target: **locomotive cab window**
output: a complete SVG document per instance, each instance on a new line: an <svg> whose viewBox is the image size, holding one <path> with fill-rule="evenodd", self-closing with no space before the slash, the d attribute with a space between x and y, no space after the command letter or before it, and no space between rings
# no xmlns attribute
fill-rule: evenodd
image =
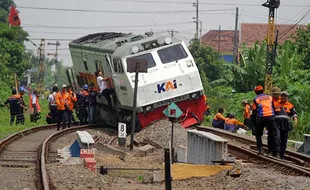
<svg viewBox="0 0 310 190"><path fill-rule="evenodd" d="M86 71L87 70L88 72L88 68L87 61L85 60L83 60L84 66Z"/></svg>
<svg viewBox="0 0 310 190"><path fill-rule="evenodd" d="M119 59L113 59L113 69L115 73L124 73L123 64L122 66L122 61Z"/></svg>
<svg viewBox="0 0 310 190"><path fill-rule="evenodd" d="M137 60L141 59L142 60L147 60L148 62L148 68L151 68L156 66L156 64L153 58L151 53L146 53L148 54L138 55L140 56L131 57L126 59L127 64L131 64L129 63L133 60Z"/></svg>
<svg viewBox="0 0 310 190"><path fill-rule="evenodd" d="M157 51L162 63L165 64L183 59L187 57L188 57L188 55L181 44L179 44L167 48L161 49Z"/></svg>

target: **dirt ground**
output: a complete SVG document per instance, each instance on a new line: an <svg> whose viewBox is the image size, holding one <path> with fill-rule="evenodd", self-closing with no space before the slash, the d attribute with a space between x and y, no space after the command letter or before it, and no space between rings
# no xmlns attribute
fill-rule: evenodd
<svg viewBox="0 0 310 190"><path fill-rule="evenodd" d="M268 168L243 168L241 177L237 178L230 177L225 171L210 177L204 177L173 181L172 185L173 189L184 190L192 189L195 190L237 190L243 189L250 190L274 190L278 189L293 190L310 190L310 178L283 175L272 169ZM62 189L77 190L92 189L123 190L140 190L145 189L154 190L165 189L165 183L143 183L141 179L148 172L143 170L110 170L107 175L95 174L88 170L81 165L71 165L71 166L56 164L51 164L47 166L49 174L55 189L64 190ZM122 160L116 156L100 151L96 150L95 158L97 163L97 167L102 166L110 168L144 168L148 169L163 168L163 149L157 149L145 157L137 156L127 156L125 160ZM72 134L61 138L52 146L55 148L62 148L71 144L76 139L76 134ZM104 131L88 130L93 135L99 136L102 143L107 143L112 137ZM150 135L146 131L140 137ZM165 137L156 137L159 139L165 139Z"/></svg>
<svg viewBox="0 0 310 190"><path fill-rule="evenodd" d="M35 176L33 176L35 168L36 167L22 168L21 168L0 167L0 190L22 190L28 188L30 188L27 190L31 190L35 189L35 180L36 180Z"/></svg>

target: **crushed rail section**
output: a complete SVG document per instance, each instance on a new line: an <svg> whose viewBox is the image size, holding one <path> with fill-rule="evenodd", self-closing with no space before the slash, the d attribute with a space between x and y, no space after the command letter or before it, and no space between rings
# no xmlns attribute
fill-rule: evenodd
<svg viewBox="0 0 310 190"><path fill-rule="evenodd" d="M281 173L293 175L302 175L310 177L310 168L308 168L310 165L310 157L306 155L302 155L302 154L291 151L286 151L289 160L285 161L271 157L258 155L256 151L252 149L256 146L256 141L240 136L236 134L218 129L207 127L194 127L198 130L213 133L224 138L231 139L234 141L244 144L251 148L247 148L243 146L237 146L231 143L228 143L228 151L232 154L237 156L240 158L259 164L272 165L272 167L280 168ZM265 148L268 145L264 144Z"/></svg>

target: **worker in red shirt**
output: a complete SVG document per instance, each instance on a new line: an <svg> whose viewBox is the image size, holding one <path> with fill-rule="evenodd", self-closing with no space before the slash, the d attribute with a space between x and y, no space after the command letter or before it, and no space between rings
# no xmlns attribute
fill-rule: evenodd
<svg viewBox="0 0 310 190"><path fill-rule="evenodd" d="M274 117L275 115L274 110L274 106L272 97L263 93L263 87L261 86L256 86L254 90L257 96L254 98L252 106L252 114L251 118L255 124L256 130L256 137L258 152L258 154L263 154L262 143L262 137L265 126L268 130L268 155L271 155L280 158L279 152L280 146L279 148L278 136L277 131L275 125L275 121Z"/></svg>

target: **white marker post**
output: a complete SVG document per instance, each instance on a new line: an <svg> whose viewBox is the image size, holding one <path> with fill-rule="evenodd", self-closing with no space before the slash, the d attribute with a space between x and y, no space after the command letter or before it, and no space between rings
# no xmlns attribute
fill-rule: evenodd
<svg viewBox="0 0 310 190"><path fill-rule="evenodd" d="M120 146L124 146L126 143L126 134L127 136L126 129L126 124L124 123L120 123L119 121L118 126L118 143Z"/></svg>

